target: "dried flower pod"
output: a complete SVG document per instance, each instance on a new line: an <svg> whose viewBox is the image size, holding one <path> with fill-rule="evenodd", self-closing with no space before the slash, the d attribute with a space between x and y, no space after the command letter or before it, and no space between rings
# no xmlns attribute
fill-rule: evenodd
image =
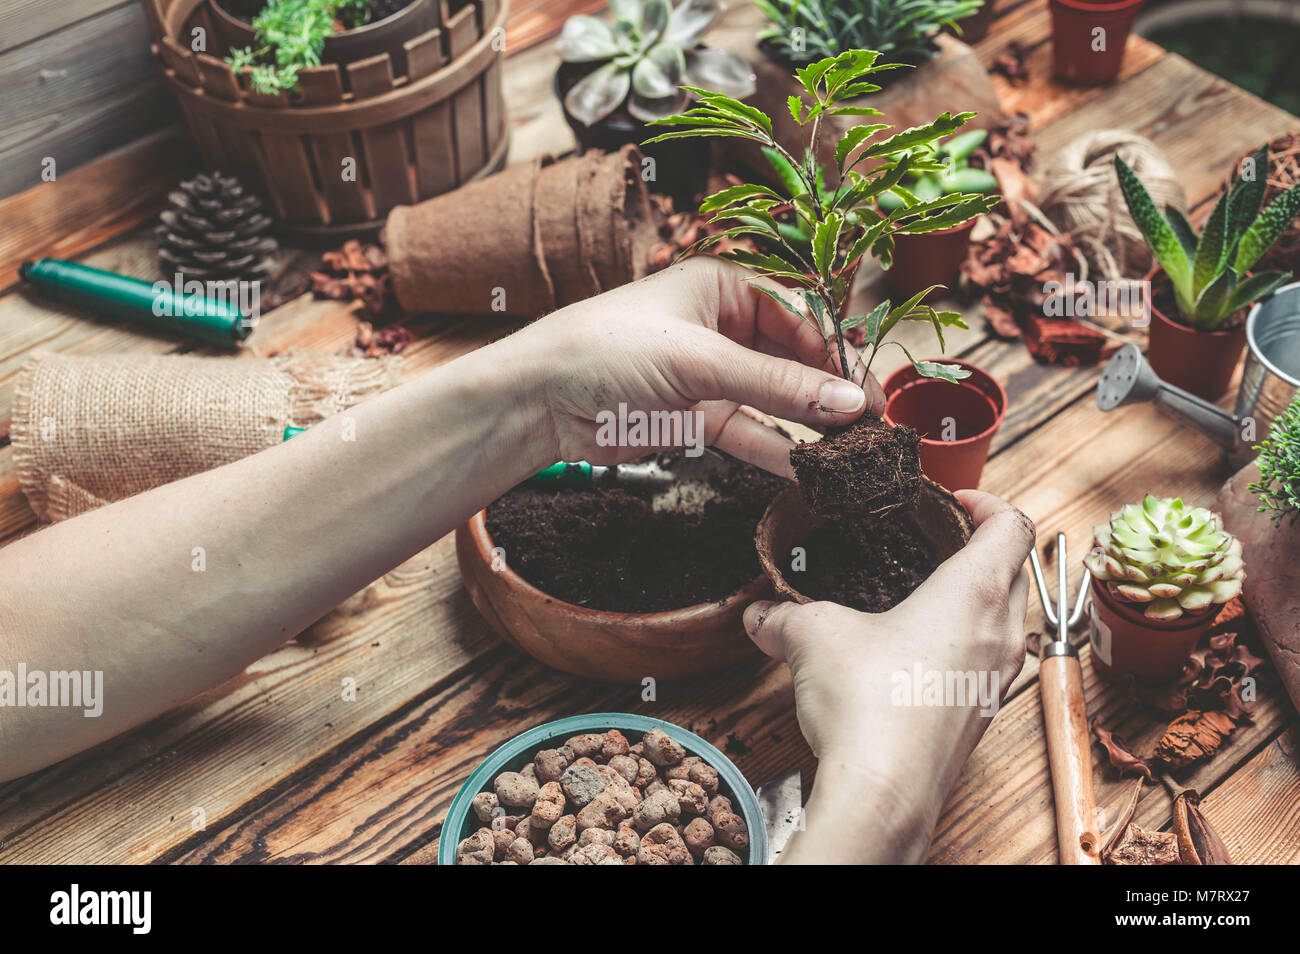
<svg viewBox="0 0 1300 954"><path fill-rule="evenodd" d="M1135 824L1128 824L1109 853L1107 863L1113 865L1180 865L1180 857L1177 836L1172 832L1149 831Z"/></svg>
<svg viewBox="0 0 1300 954"><path fill-rule="evenodd" d="M1174 832L1176 836L1181 863L1185 865L1228 865L1232 863L1226 847L1199 808L1200 796L1194 789L1187 789L1176 798L1173 811Z"/></svg>
<svg viewBox="0 0 1300 954"><path fill-rule="evenodd" d="M1156 745L1154 756L1173 768L1183 768L1213 755L1224 740L1235 728L1235 723L1224 712L1192 710L1174 720Z"/></svg>

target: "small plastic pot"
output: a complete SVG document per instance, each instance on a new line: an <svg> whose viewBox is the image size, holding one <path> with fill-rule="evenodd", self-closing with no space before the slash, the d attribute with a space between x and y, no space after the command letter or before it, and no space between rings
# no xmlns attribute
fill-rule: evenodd
<svg viewBox="0 0 1300 954"><path fill-rule="evenodd" d="M906 424L916 429L921 438L920 455L923 473L949 491L976 488L989 453L991 442L1006 412L1007 398L1005 390L988 372L961 360L934 359L961 366L972 373L957 384L921 376L910 363L890 375L882 386L887 400L884 419L892 424Z"/></svg>
<svg viewBox="0 0 1300 954"><path fill-rule="evenodd" d="M971 232L976 219L962 225L931 232L914 234L896 233L892 266L884 272L884 282L892 297L899 300L905 300L930 285L941 285L950 290L954 288L969 245ZM942 290L937 290L926 298L942 297Z"/></svg>
<svg viewBox="0 0 1300 954"><path fill-rule="evenodd" d="M1093 579L1091 583L1090 604L1090 637L1093 667L1101 678L1108 680L1131 674L1146 683L1155 684L1171 681L1179 676L1187 659L1215 618L1220 607L1216 606L1169 622L1150 619L1143 614L1142 604L1129 603L1114 597L1107 583Z"/></svg>
<svg viewBox="0 0 1300 954"><path fill-rule="evenodd" d="M455 865L458 843L482 826L472 812L471 803L475 795L490 790L495 777L504 771L517 771L530 762L537 751L551 747L555 741L590 731L618 729L634 744L649 730L659 728L678 742L692 755L698 756L716 769L720 776L719 792L731 799L734 808L744 819L749 831L750 844L747 864L766 865L768 861L767 834L762 812L756 793L733 762L717 748L698 736L676 725L654 718L626 713L590 713L550 722L522 733L499 747L476 768L454 798L441 830L438 859L440 865Z"/></svg>
<svg viewBox="0 0 1300 954"><path fill-rule="evenodd" d="M646 157L654 160L654 178L646 182L652 192L671 196L680 203L692 204L697 196L706 189L710 157L708 140L700 138L679 139L643 146L646 140L664 131L632 116L621 106L602 120L590 126L570 114L564 106L565 95L579 80L594 68L594 64L562 63L555 74L553 86L565 119L573 133L580 153L593 149L613 153L628 144L638 144Z"/></svg>
<svg viewBox="0 0 1300 954"><path fill-rule="evenodd" d="M1070 83L1085 85L1103 84L1112 81L1120 70L1131 26L1145 0L1049 0L1052 25L1053 53L1053 72L1055 76ZM1093 49L1097 41L1104 41L1104 50Z"/></svg>
<svg viewBox="0 0 1300 954"><path fill-rule="evenodd" d="M1199 331L1178 322L1162 313L1152 302L1148 360L1152 368L1162 380L1207 400L1215 401L1226 392L1234 372L1245 351L1246 337L1244 322L1226 331ZM1152 284L1159 275L1164 281L1162 270L1157 268L1148 275L1147 282Z"/></svg>

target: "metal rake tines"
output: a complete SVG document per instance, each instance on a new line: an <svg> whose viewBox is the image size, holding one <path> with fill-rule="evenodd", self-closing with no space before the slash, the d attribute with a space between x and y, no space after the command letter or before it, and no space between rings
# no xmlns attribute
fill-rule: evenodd
<svg viewBox="0 0 1300 954"><path fill-rule="evenodd" d="M1057 642L1068 642L1068 632L1082 617L1091 576L1085 567L1073 609L1069 609L1069 599L1067 575L1067 546L1065 533L1057 533L1058 589L1056 601L1050 598L1043 570L1036 547L1030 553L1030 559L1041 602L1048 622L1057 628Z"/></svg>

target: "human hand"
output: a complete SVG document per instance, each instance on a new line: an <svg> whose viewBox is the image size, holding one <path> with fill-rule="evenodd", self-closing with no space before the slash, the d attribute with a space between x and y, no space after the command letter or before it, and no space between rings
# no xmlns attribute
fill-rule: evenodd
<svg viewBox="0 0 1300 954"><path fill-rule="evenodd" d="M848 424L866 410L883 413L884 395L874 378L868 378L866 391L840 377L820 335L809 325L751 288L752 273L725 260L698 256L643 280L555 312L506 341L527 352L529 369L539 369L541 377L533 391L549 410L549 424L539 436L549 460L586 460L604 465L635 459L669 444L617 446L599 438L598 414L617 415L621 403L630 411L700 412L690 425L700 424L702 444L712 445L777 474L792 476L788 456L794 444L775 430L738 411L743 403L773 416L817 427ZM858 368L856 352L850 358L850 368Z"/></svg>
<svg viewBox="0 0 1300 954"><path fill-rule="evenodd" d="M864 614L833 603L753 603L745 613L746 630L764 652L791 665L799 726L819 760L817 787L809 804L807 830L790 860L823 861L835 853L851 817L871 831L853 844L874 846L879 853L859 860L921 860L943 804L961 769L1023 664L1028 585L1024 562L1034 542L1033 524L1019 511L988 493L964 490L957 495L977 524L969 544L941 565L911 596L885 614ZM976 690L974 698L928 703L915 695L929 674L937 674L941 688L953 679Z"/></svg>

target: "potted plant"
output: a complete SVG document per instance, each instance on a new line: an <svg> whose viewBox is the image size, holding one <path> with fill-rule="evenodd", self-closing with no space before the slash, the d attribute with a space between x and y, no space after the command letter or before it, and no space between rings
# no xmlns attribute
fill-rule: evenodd
<svg viewBox="0 0 1300 954"><path fill-rule="evenodd" d="M758 238L767 250L732 249L724 255L799 291L794 300L760 283L752 287L810 325L824 341L831 364L847 379L865 382L874 356L888 343L887 334L902 320L931 323L941 343L944 326L966 327L959 314L924 305L927 287L896 306L887 299L867 314L849 317L843 307L851 290L844 271L868 253L888 264L898 231L920 232L957 226L990 209L995 197L956 193L925 200L913 197L904 214L882 212L875 200L899 186L910 170L941 172L944 166L927 147L962 127L972 114L943 114L928 124L887 135L889 124L855 125L837 137L834 147L836 186L832 191L819 182L818 161L824 120L836 116L871 117L880 111L847 103L879 89L870 77L897 67L880 61L878 51L852 50L804 66L795 72L803 94L789 99L789 116L809 133L798 156L774 137L772 117L725 95L694 89L697 107L653 124L676 128L655 138L660 141L715 136L744 139L776 154L796 178L775 188L750 182L728 187L704 199L699 211L727 228L704 237L695 247L703 250L725 238ZM921 478L915 431L891 427L868 415L856 424L792 452L791 459L806 502L820 519L814 522L797 493L783 493L768 510L759 528L759 555L779 594L808 598L786 581L778 560L791 536L825 529L818 543L822 554L853 546L878 548L864 561L842 560L843 568L875 566L888 556L878 549L892 539L900 559L904 550L912 557L909 575L890 591L855 601L900 600L942 559L961 546L964 510L945 490ZM958 382L969 373L958 365L912 360L918 375ZM868 538L843 530L862 526L856 517L870 515L879 522L898 509L894 528ZM853 605L852 580L826 578L815 596L836 597ZM862 326L868 358L856 364L849 360L845 332ZM787 208L795 210L799 236L812 235L807 248L774 213Z"/></svg>
<svg viewBox="0 0 1300 954"><path fill-rule="evenodd" d="M1261 477L1249 485L1249 491L1259 496L1259 511L1268 514L1274 523L1279 525L1286 519L1293 525L1300 514L1300 396L1294 399L1285 412L1272 422L1268 439L1254 449L1259 452L1256 462Z"/></svg>
<svg viewBox="0 0 1300 954"><path fill-rule="evenodd" d="M1085 85L1101 84L1113 80L1121 68L1125 48L1132 24L1145 0L1049 0L1052 28L1054 75L1068 82Z"/></svg>
<svg viewBox="0 0 1300 954"><path fill-rule="evenodd" d="M1261 175L1239 176L1234 186L1222 194L1199 237L1179 210L1167 205L1163 218L1138 178L1119 156L1114 162L1128 208L1159 264L1149 275L1151 311L1149 361L1163 380L1212 401L1225 391L1245 345L1244 310L1254 301L1264 298L1290 278L1289 273L1274 270L1250 275L1249 271L1300 213L1300 185L1282 194L1261 212L1268 147L1263 147L1254 155L1251 168L1260 170Z"/></svg>
<svg viewBox="0 0 1300 954"><path fill-rule="evenodd" d="M1112 514L1109 523L1094 527L1094 546L1084 562L1091 575L1093 665L1104 678L1132 674L1140 679L1158 682L1178 677L1187 658L1214 619L1220 606L1240 594L1245 576L1241 542L1224 529L1219 515L1205 508L1186 506L1180 498L1157 498L1148 494L1140 504L1128 504Z"/></svg>
<svg viewBox="0 0 1300 954"><path fill-rule="evenodd" d="M882 193L877 201L883 211L901 216L902 225L896 238L892 264L885 273L885 283L892 294L906 298L922 288L934 286L950 287L957 278L968 247L975 219L946 229L911 232L907 227L914 219L906 213L908 206L949 195L968 193L991 195L998 188L997 180L990 172L969 166L969 157L987 138L987 130L970 130L932 148L931 155L943 168L936 170L911 170L895 189Z"/></svg>
<svg viewBox="0 0 1300 954"><path fill-rule="evenodd" d="M223 0L212 0L211 7L218 32L230 50L226 60L238 70L247 69L251 88L261 93L298 92L298 71L328 62L343 63L358 61L387 51L395 57L394 72L398 77L407 74L403 43L438 26L438 12L433 0Z"/></svg>
<svg viewBox="0 0 1300 954"><path fill-rule="evenodd" d="M703 46L703 37L723 8L717 0L683 0L674 8L668 0L611 0L612 26L591 15L576 15L566 21L556 47L563 61L555 76L555 88L563 103L565 117L582 151L593 149L611 151L646 138L646 123L680 112L688 103L683 84L721 92L743 99L754 92L754 75L748 64L736 54ZM695 187L702 187L707 170L707 153L692 145L675 144L665 149L646 149L657 165L655 180L662 190L691 200Z"/></svg>

